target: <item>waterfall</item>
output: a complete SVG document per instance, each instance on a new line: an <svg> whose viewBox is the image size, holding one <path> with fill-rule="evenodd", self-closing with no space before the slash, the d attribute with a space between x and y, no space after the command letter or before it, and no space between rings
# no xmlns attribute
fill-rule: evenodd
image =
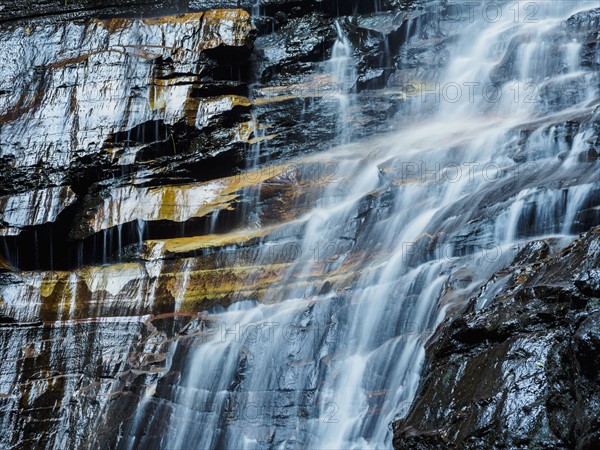
<svg viewBox="0 0 600 450"><path fill-rule="evenodd" d="M446 67L437 84L425 86L412 100L410 117L402 117L395 132L366 141L348 142L312 157L311 162L336 165L336 181L318 185L318 201L301 217L285 226L303 229L298 253L282 278L271 285L260 301L243 301L205 311L197 333L171 343L169 363L177 362L149 393L124 432L122 448L304 448L337 449L390 448L390 423L405 414L416 393L428 338L452 306L464 304L498 270L511 262L513 245L552 236L567 244L578 230L578 213L599 188L597 164L582 164L579 157L587 152L590 129L597 115L599 89L595 75L577 62L581 43L559 38L562 22L576 12L598 6L596 1L542 3L538 21L517 21L506 3L500 19L464 23L460 41L451 47ZM327 70L343 87L336 95L342 119L347 117L354 70L351 47L338 22L338 36ZM592 117L577 124L570 138L564 124L576 117ZM570 83L578 83L573 96L555 96ZM377 212L372 219L364 215L367 203ZM337 132L345 136L346 120ZM257 258L266 258L266 245ZM181 289L185 289L186 277L181 276Z"/></svg>
<svg viewBox="0 0 600 450"><path fill-rule="evenodd" d="M353 48L347 37L339 20L335 21L337 38L333 46L331 58L326 65L326 72L331 76L334 86L334 93L332 97L338 104L338 116L336 133L339 137L340 142L347 142L349 138L350 116L352 104L352 96L357 78L357 73L356 62L353 55Z"/></svg>

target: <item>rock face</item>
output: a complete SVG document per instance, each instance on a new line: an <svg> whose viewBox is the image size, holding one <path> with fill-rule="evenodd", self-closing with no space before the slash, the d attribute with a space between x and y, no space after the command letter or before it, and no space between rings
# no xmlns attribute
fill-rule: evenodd
<svg viewBox="0 0 600 450"><path fill-rule="evenodd" d="M178 125L201 129L217 116L245 103L235 98L222 100L218 97L203 98L191 91L201 85L200 80L214 78L215 63L206 55L221 48L229 48L231 57L239 52L249 51L252 44L251 24L247 13L241 10L215 11L168 18L91 20L84 23L54 22L12 27L2 33L4 76L1 87L3 115L0 119L3 145L0 157L11 169L5 176L4 192L24 188L33 166L38 170L37 185L58 185L76 182L77 174L91 157L113 165L127 166L135 162L141 139L148 141L148 134L158 143L171 146L166 130Z"/></svg>
<svg viewBox="0 0 600 450"><path fill-rule="evenodd" d="M187 12L188 6L188 0L177 0L170 2L166 2L158 0L126 0L118 2L97 0L69 0L62 2L51 0L42 0L35 3L28 3L21 0L5 0L0 9L0 22L23 22L43 18L59 18L63 19L95 17L103 15L137 15L144 14L149 16L159 14L165 15L175 12ZM227 5L223 7L231 7Z"/></svg>
<svg viewBox="0 0 600 450"><path fill-rule="evenodd" d="M394 427L396 448L526 448L597 448L598 364L588 356L598 351L599 230L591 231L559 254L557 240L530 242L505 269L466 269L457 261L442 270L434 250L450 244L459 258L483 247L488 229L508 212L522 190L518 237L581 233L600 223L600 192L596 186L600 122L598 111L573 111L550 118L540 140L548 147L528 145L534 123L515 129L497 180L467 194L461 208L436 211L401 264L384 228L400 229L407 224L397 211L416 214L415 202L397 200L414 186L419 204L429 205L441 192L418 172L406 172L406 154L389 154L386 133L405 123L445 64L465 24L448 18L447 3L416 0L321 0L41 1L5 0L0 7L0 403L0 447L100 448L168 445L201 422L185 423L187 411L219 417L214 429L252 428L263 447L310 442L310 433L293 423L321 422L316 404L325 375L340 373L338 357L357 336L345 334L344 320L365 306L364 298L376 297L360 281L378 279L391 258L407 270L389 283L390 291L408 299L402 312L420 318L418 334L427 335L436 320L436 305L413 307L429 289L440 289L440 309L450 314L429 346L425 378L411 413ZM265 315L271 303L300 291L311 303L298 317L298 335L303 339L315 320L326 324L318 346L258 350L285 360L270 391L237 389L253 374L250 349L231 350L232 383L219 392L231 395L218 411L187 404L190 361L201 342L221 331L210 314L235 304L241 317L248 303ZM561 47L572 40L582 41L581 64L590 73L543 84L543 107L560 109L567 86L575 99L582 85L595 83L599 47L597 11L572 16L548 42L552 75L563 73ZM365 436L383 413L397 417L385 400L390 394L396 401L418 385L418 373L408 373L397 393L386 390L393 370L383 363L365 388ZM341 201L366 181L368 185L347 217L327 229L328 242L305 242L316 226L307 215L326 198ZM236 416L257 392L276 404L264 424ZM500 63L492 76L497 84L510 75L524 38L497 49ZM434 155L435 163L453 163L463 139L453 138L415 156L428 159L443 146L446 160ZM583 139L570 177L557 170L580 129L593 131ZM398 335L391 346L406 366L412 355L403 323L387 323ZM373 152L369 181L343 170ZM516 174L525 162L536 165L537 173ZM365 328L363 340L385 338ZM394 311L394 297L380 309ZM538 209L547 205L552 224ZM230 380L219 372L214 382Z"/></svg>
<svg viewBox="0 0 600 450"><path fill-rule="evenodd" d="M394 424L394 449L468 448L559 448L594 449L600 445L600 367L597 356L600 346L600 311L597 268L600 264L600 229L596 228L583 236L557 255L548 256L549 242L531 243L519 253L510 267L494 276L481 291L493 290L493 285L508 275L510 280L504 291L495 295L489 304L481 309L477 308L478 298L472 299L466 313L440 325L429 347L426 374L415 402L406 418Z"/></svg>
<svg viewBox="0 0 600 450"><path fill-rule="evenodd" d="M340 15L361 14L365 23L340 18L344 31L354 33L356 46L368 39L369 57L380 87L385 66L385 39L405 22L399 11L385 13L388 21L398 16L394 26L376 27L374 10L400 7L399 3L274 0L261 1L258 13L255 1L173 2L132 0L116 3L93 0L28 2L9 0L0 5L1 72L0 91L0 348L1 447L96 448L100 441L113 444L130 418L139 404L144 387L165 371L169 345L199 333L205 325L200 311L246 299L260 299L297 260L303 224L282 229L279 224L299 218L323 184L335 176L335 164L301 159L326 145L334 145L339 134L339 94L367 87L371 69L362 62L355 79L339 80L325 74L338 34L335 23ZM354 136L377 132L400 107L401 97L365 95L351 120L371 125L351 129ZM355 278L356 258L330 275L332 279ZM277 244L267 256L259 252L263 241ZM315 272L314 289L321 289L324 281ZM277 287L283 292L294 287L293 283ZM255 168L268 158L270 167Z"/></svg>
<svg viewBox="0 0 600 450"><path fill-rule="evenodd" d="M23 2L4 2L0 11L2 51L3 75L0 88L0 161L0 235L4 236L4 258L0 259L2 294L0 393L3 412L0 446L78 448L93 431L101 409L111 397L112 383L137 338L154 327L150 314L173 311L169 285L178 286L181 261L174 262L171 280L160 263L128 263L104 267L82 267L83 261L100 262L109 258L92 241L85 249L68 237L88 236L91 223L99 223L97 231L133 221L150 218L124 210L115 224L103 222L87 210L112 207L111 196L132 188L131 180L140 176L161 185L161 167L170 163L194 168L200 161L213 160L213 168L220 165L215 146L225 153L236 154L235 146L248 139L249 102L246 88L237 70L249 57L254 42L254 29L247 11L236 9L188 13L179 3L133 1L112 5L101 2L68 2L27 5ZM174 211L173 196L161 212L155 209L156 219L185 220L202 206L183 212ZM19 272L24 267L50 269L54 264L78 268L70 272ZM92 254L73 259L69 254L79 245L80 256L92 249ZM230 156L226 171L236 171L236 156ZM140 19L138 12L161 14L160 18ZM224 121L228 122L211 139L211 129ZM223 280L236 270L231 267L215 285L224 286ZM173 317L174 331L182 320ZM127 241L116 244L120 254ZM147 197L147 208L158 208ZM223 298L223 294L208 294L213 298ZM193 192L201 198L200 185Z"/></svg>
<svg viewBox="0 0 600 450"><path fill-rule="evenodd" d="M531 242L520 251L510 265L493 276L469 302L465 310L456 312L440 326L428 344L423 378L414 403L405 413L406 417L394 423L394 449L468 448L562 448L591 449L600 446L599 419L600 412L598 351L600 311L598 300L598 276L600 235L594 206L590 211L584 206L579 214L585 225L577 231L593 228L565 249L556 254L553 240ZM571 15L554 35L553 43L582 41L580 66L596 68L600 41L599 9L592 9ZM517 70L516 59L522 48L531 42L531 36L523 34L509 42L490 76L490 82L500 83L513 78ZM578 91L574 84L565 85L559 82L549 84L540 90L544 107L554 110L565 98L577 102ZM589 139L585 141L586 150L578 155L578 162L594 162L598 127L593 123ZM536 152L524 152L518 145L511 157L515 161L537 160ZM540 71L565 70L561 62L551 57ZM522 223L522 236L530 235L529 225ZM568 135L574 120L561 125Z"/></svg>
<svg viewBox="0 0 600 450"><path fill-rule="evenodd" d="M371 11L398 6L394 3L337 9L335 2L317 1L309 5L291 1L260 2L261 15L254 19L259 35L244 9L216 10L211 2L172 3L131 1L119 6L89 0L58 5L51 1L32 8L22 2L7 2L0 11L7 22L0 35L4 76L0 82L0 162L0 205L0 235L7 236L5 247L14 266L30 269L67 268L105 261L117 249L138 240L141 223L147 236L163 236L166 222L200 221L221 208L200 208L212 200L205 182L237 173L247 164L245 155L268 140L268 159L272 164L309 153L340 134L338 95L343 91L381 84L389 70L384 41L408 24L399 11L386 13L381 26ZM356 46L368 41L369 68L363 60L354 79L340 80L324 75L323 61L330 58L336 38L336 15L356 11L364 12L360 21L341 20L343 30L356 36ZM367 127L349 127L347 139L387 128L386 122L400 107L401 97L365 95L349 120ZM199 206L187 205L196 212L148 213L129 209L148 189L158 196L156 186L175 185L168 195L187 201L190 193ZM254 2L218 2L221 7L243 6L252 11ZM108 207L115 216L102 226L98 223ZM99 250L98 232L106 233L101 239L116 242ZM132 194L129 202L119 204L125 192ZM172 17L164 14L199 10ZM160 18L140 18L138 12L143 16L160 14ZM156 208L156 202L150 199L147 208ZM259 150L255 162L265 161ZM63 248L58 256L52 247ZM319 123L307 128L304 123Z"/></svg>

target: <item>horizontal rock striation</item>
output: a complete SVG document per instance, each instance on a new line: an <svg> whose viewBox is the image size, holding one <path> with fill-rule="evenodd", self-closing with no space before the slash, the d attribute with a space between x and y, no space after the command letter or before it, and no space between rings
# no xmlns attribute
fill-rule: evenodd
<svg viewBox="0 0 600 450"><path fill-rule="evenodd" d="M348 300L359 278L382 269L394 244L381 239L394 211L415 206L395 203L401 189L437 183L406 172L406 155L389 155L385 133L410 119L411 108L422 101L421 91L435 81L464 25L448 18L445 3L407 0L241 0L100 2L96 0L26 2L7 0L0 7L0 245L0 405L2 409L0 447L89 448L122 445L146 432L153 444L163 437L153 421L142 427L135 420L164 420L195 340L213 330L205 312L238 302L267 302L302 288L309 298L330 297L341 317L354 307ZM451 263L444 278L440 303L455 319L444 324L429 348L428 375L409 417L395 425L396 448L497 447L544 446L592 448L596 441L597 367L581 356L597 350L597 229L559 254L556 241L534 242L514 258L505 255L508 269L495 274L485 266L476 273ZM528 140L539 125L533 123L514 130L514 142L494 182L467 196L459 210L450 208L435 215L403 264L410 269L438 258L434 252L448 243L457 251L452 258L476 254L486 242L485 229L506 212L518 193L543 181L546 191L528 193L518 230L523 240L542 233L581 233L600 222L600 190L579 188L597 183L598 133L583 143L570 179L555 168L569 155L538 152ZM307 251L303 238L311 225L305 215L325 195L345 199L358 180L340 176L340 165L369 153L379 162L372 173L378 187L357 200L357 212L330 232L331 242L315 242ZM582 66L591 71L598 67L597 20L589 14L570 18L547 44L558 54L561 45L575 38L582 42ZM548 119L544 139L571 143L579 128L600 129L598 114L574 112ZM502 48L496 81L511 74L510 60L526 40ZM545 108L557 105L566 83L546 84L541 92ZM457 135L438 162L452 164L465 137ZM336 71L330 62L346 39L346 68ZM385 392L372 391L369 415L377 416ZM554 224L536 215L536 204L551 204ZM569 83L574 91L596 80L591 73ZM285 380L272 398L283 400L295 383ZM536 172L517 173L523 162L538 163ZM419 295L395 279L393 291ZM298 265L313 260L310 272L299 274ZM298 405L284 404L279 422ZM243 354L236 376L243 377L246 364ZM565 199L581 199L570 213ZM329 354L317 363L329 364L336 356ZM562 230L560 222L574 223L572 229ZM354 144L320 154L348 141ZM559 74L558 57L549 64Z"/></svg>
<svg viewBox="0 0 600 450"><path fill-rule="evenodd" d="M47 18L53 20L57 18L64 19L97 17L101 15L111 16L120 15L139 15L143 14L147 16L174 13L188 12L188 0L176 0L168 2L157 0L123 0L118 2L114 1L90 0L68 0L64 1L44 0L33 2L28 2L20 0L5 0L0 9L0 22L23 22Z"/></svg>
<svg viewBox="0 0 600 450"><path fill-rule="evenodd" d="M33 166L38 170L37 187L73 182L84 161L91 158L110 164L128 165L134 162L137 150L135 141L141 135L152 134L155 141L170 144L166 129L181 122L183 126L202 128L214 117L229 111L240 102L234 101L215 103L213 96L204 100L192 94L193 89L203 78L205 86L214 75L215 63L206 53L226 46L234 56L239 51L249 51L252 45L252 27L247 13L237 10L219 10L161 19L126 19L92 20L82 23L57 22L53 24L38 24L8 28L0 34L3 49L2 110L0 136L3 144L0 156L10 171L3 170L4 179L3 190L6 194L27 187Z"/></svg>
<svg viewBox="0 0 600 450"><path fill-rule="evenodd" d="M197 294L176 300L170 293L180 285L181 264L193 264L180 259L164 266L154 258L146 263L125 262L116 265L84 267L84 261L106 262L105 245L70 240L69 235L80 236L86 223L100 223L98 231L130 221L152 220L148 215L123 212L115 224L105 224L88 211L97 203L113 209L125 206L108 203L112 193L133 191L132 179L144 186L129 200L155 209L151 185L172 184L179 169L188 172L188 182L231 174L242 161L242 150L251 133L248 93L240 67L247 65L255 34L248 12L236 8L179 14L188 10L173 2L127 2L116 6L103 2L66 2L29 3L5 2L0 9L2 52L3 76L0 85L0 232L4 257L0 258L1 347L0 390L3 432L0 437L0 447L80 448L97 425L99 413L112 396L112 386L143 333L156 334L151 314L171 313L176 306L197 310L196 301L206 306L228 295L241 268L229 267L215 272L217 279L200 283ZM156 189L166 205L151 218L187 220L194 213L176 210L177 196ZM78 268L72 271L22 272L24 267L53 269L54 264ZM128 242L115 242L115 249L120 255ZM242 187L231 187L223 203ZM177 330L181 321L175 316L170 327ZM130 17L137 11L156 18ZM191 191L201 198L202 185ZM206 290L206 283L218 288ZM223 165L222 154L229 156Z"/></svg>
<svg viewBox="0 0 600 450"><path fill-rule="evenodd" d="M76 3L87 14L72 22L59 14L76 7L69 2L62 8L53 3L36 5L39 15L22 22L15 19L31 15L33 7L9 1L2 11L13 19L1 33L5 76L0 83L0 162L0 196L12 198L0 215L0 235L6 237L2 250L13 266L29 269L65 268L106 261L106 251L99 248L98 240L118 241L108 253L132 243L132 236L141 226L149 237L162 236L167 222L204 221L218 208L206 208L203 214L143 214L127 210L134 201L118 205L110 199L136 186L156 191L158 186L175 186L173 193L195 186L244 170L244 154L268 142L268 151L255 162L283 162L318 149L338 135L338 94L344 90L383 87L391 72L386 43L415 26L420 14L410 16L396 9L402 2L349 3L352 9L334 7L336 2L319 1L301 7L297 1L261 1L254 23L258 28L258 38L247 11L255 11L255 2L218 2L222 6L241 6L247 10L209 10L213 3L172 4L176 11L203 10L178 16L165 16L165 2L152 2L164 15L160 18L145 18L125 13L129 6L143 10L147 4L133 1L124 5L119 15L107 4L92 1ZM387 121L401 108L402 95L374 95L366 90L349 122L362 125L347 128L354 137L388 129ZM352 38L357 58L364 54L355 79L338 80L324 74L336 37L336 20ZM108 206L119 217L99 227L97 215L106 215ZM211 199L194 198L196 211ZM356 18L335 19L343 13L357 13ZM34 209L43 203L53 210L49 213ZM53 247L64 249L58 256Z"/></svg>
<svg viewBox="0 0 600 450"><path fill-rule="evenodd" d="M128 1L117 3L92 0L29 3L11 0L0 5L2 75L0 82L0 326L2 361L0 365L1 447L94 448L101 442L115 444L144 398L144 389L162 377L165 384L178 368L167 371L167 350L176 340L183 348L206 327L201 311L243 300L261 301L268 289L282 298L300 284L317 292L328 292L334 284L351 285L368 250L368 243L358 246L346 262L324 276L326 266L350 248L348 243L390 206L384 192L364 201L365 218L358 218L336 243L325 243L307 255L300 245L306 223L301 216L332 181L347 189L352 180L336 179L336 162L311 157L317 149L335 145L340 132L338 94L362 91L349 128L355 137L384 130L401 105L403 98L367 90L384 87L389 70L385 42L407 26L402 2L358 2L274 0L256 1ZM362 61L355 80L332 79L326 66L337 37L336 20L352 37L358 50L363 40L369 41L369 60ZM283 285L278 280L303 258L319 258L320 264L308 277Z"/></svg>

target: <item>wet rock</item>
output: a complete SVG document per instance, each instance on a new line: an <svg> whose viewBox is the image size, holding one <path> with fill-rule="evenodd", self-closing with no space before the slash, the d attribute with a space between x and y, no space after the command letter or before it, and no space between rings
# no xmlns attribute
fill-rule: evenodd
<svg viewBox="0 0 600 450"><path fill-rule="evenodd" d="M312 14L291 20L278 32L256 38L256 45L257 51L256 58L261 81L265 83L276 78L281 73L285 75L297 74L300 69L298 62L323 61L325 51L333 45L336 35L330 20L317 13Z"/></svg>
<svg viewBox="0 0 600 450"><path fill-rule="evenodd" d="M67 247L65 230L74 227L71 221L83 202L107 179L122 186L140 174L153 174L152 184L170 183L169 179L179 176L190 181L228 175L235 172L242 159L242 151L248 136L244 124L250 120L246 86L239 68L244 63L252 49L254 33L249 14L241 10L218 10L148 19L126 17L67 21L48 10L48 19L36 18L24 25L11 23L1 30L0 39L5 47L0 102L3 112L0 118L0 135L2 140L0 173L2 201L1 234L9 237L3 251L12 264L18 266L18 260L33 268L38 264L29 256L54 259L53 245ZM43 246L21 259L16 248L28 247L44 242ZM13 238L26 230L21 240ZM72 251L59 254L58 261ZM46 14L42 4L40 14Z"/></svg>
<svg viewBox="0 0 600 450"><path fill-rule="evenodd" d="M66 208L74 203L76 199L75 193L67 186L58 187L26 192L14 195L9 195L0 197L0 223L2 226L0 229L0 235L14 235L19 234L22 228L35 226L55 221L59 214Z"/></svg>
<svg viewBox="0 0 600 450"><path fill-rule="evenodd" d="M172 124L185 118L194 125L204 126L205 115L197 100L190 95L195 83L212 75L216 67L212 59L229 47L235 56L241 51L248 52L252 44L252 29L247 12L238 10L228 10L153 19L129 19L91 20L85 23L75 22L34 23L28 28L11 26L0 34L4 47L11 50L3 53L6 60L2 70L6 73L1 86L8 94L0 97L4 112L1 117L2 158L12 158L11 171L16 175L36 167L48 181L58 184L70 175L68 170L75 161L93 157L102 165L111 163L110 149L103 146L108 137L151 121ZM56 156L49 161L43 156L50 150ZM28 45L18 45L24 39ZM155 135L156 140L168 140Z"/></svg>
<svg viewBox="0 0 600 450"><path fill-rule="evenodd" d="M231 208L231 204L241 195L241 191L247 186L261 182L276 175L276 168L274 172L259 173L255 179L250 173L246 176L237 176L204 183L173 186L172 185L148 187L129 185L122 187L110 187L96 196L88 198L83 207L80 219L76 221L72 237L81 239L98 232L130 222L141 221L147 222L165 220L176 222L185 222L194 217L202 217L221 210Z"/></svg>
<svg viewBox="0 0 600 450"><path fill-rule="evenodd" d="M74 323L69 326L32 324L21 327L0 327L0 334L4 343L0 351L4 362L0 369L0 401L5 411L1 418L2 426L13 432L4 432L0 438L3 447L40 445L51 447L68 440L77 446L93 428L93 412L101 410L111 396L111 385L121 365L119 359L141 327L137 322Z"/></svg>
<svg viewBox="0 0 600 450"><path fill-rule="evenodd" d="M566 22L566 28L570 34L577 35L583 44L580 52L581 62L581 66L597 70L600 64L596 55L600 49L600 9L596 8L591 10L583 11L572 16Z"/></svg>
<svg viewBox="0 0 600 450"><path fill-rule="evenodd" d="M566 448L591 449L598 445L599 439L597 418L600 412L598 398L599 367L594 356L599 344L598 325L600 314L597 301L589 297L597 294L595 269L586 270L599 264L597 250L600 240L600 229L596 229L583 236L559 254L542 259L518 256L515 261L522 269L512 268L512 274L521 273L485 307L443 322L427 349L427 366L417 399L405 418L394 424L394 447L398 449L447 448L454 445L463 448Z"/></svg>
<svg viewBox="0 0 600 450"><path fill-rule="evenodd" d="M163 1L159 0L124 0L117 3L100 0L83 0L58 2L51 0L41 0L34 4L20 0L5 0L0 9L0 22L21 21L21 22L44 18L56 19L85 18L102 16L138 16L142 14L150 16L159 14L166 15L171 13L186 12L188 5L188 0Z"/></svg>
<svg viewBox="0 0 600 450"><path fill-rule="evenodd" d="M578 156L578 160L581 162L594 162L600 158L600 154L596 148L595 147L591 147L586 151L585 151Z"/></svg>
<svg viewBox="0 0 600 450"><path fill-rule="evenodd" d="M577 30L581 30L589 32L600 31L600 8L596 8L579 12L567 19L566 23L569 28Z"/></svg>
<svg viewBox="0 0 600 450"><path fill-rule="evenodd" d="M510 80L515 76L514 72L517 55L521 46L531 41L531 35L523 34L516 37L511 40L501 61L497 65L490 75L490 80L497 85L501 85Z"/></svg>
<svg viewBox="0 0 600 450"><path fill-rule="evenodd" d="M598 8L578 13L568 19L557 29L551 31L545 38L551 50L547 52L546 63L542 68L538 68L536 73L525 74L527 81L540 81L566 70L561 55L564 51L565 45L570 44L574 45L581 44L582 48L579 52L581 66L595 68L598 64L596 57L600 43L598 35ZM519 80L519 74L515 73L515 65L520 49L533 38L525 33L511 41L502 59L490 76L491 82L500 85L514 79ZM565 90L574 84L570 79L569 82L563 84L557 90L565 97ZM568 98L574 94L576 90L572 90L566 97ZM545 90L550 87L542 85Z"/></svg>
<svg viewBox="0 0 600 450"><path fill-rule="evenodd" d="M246 201L231 198L227 207L191 214L134 213L141 208L120 205L119 192L149 189L175 192L183 185L201 184L234 174L244 167L244 154L252 146L268 143L268 160L275 163L312 152L337 135L339 106L337 81L323 78L323 62L336 37L331 10L317 8L318 14L293 2L268 2L261 5L261 14L271 14L280 24L260 39L285 42L290 52L285 60L254 58L274 70L269 85L258 85L248 97L247 82L252 80L250 61L246 59L254 36L246 14L240 11L207 11L208 5L194 5L190 8L206 12L155 19L136 19L124 17L73 23L70 27L84 32L91 44L103 37L125 45L134 37L134 29L147 31L134 46L151 45L139 54L108 52L112 71L97 76L126 89L116 95L123 107L123 121L115 120L114 111L104 119L101 129L85 130L86 103L77 80L63 88L74 90L69 104L79 104L70 139L59 152L63 156L50 160L32 155L32 166L14 152L3 157L8 163L0 175L6 195L14 192L13 185L23 192L67 183L78 198L47 223L36 223L7 240L4 245L8 265L30 269L70 268L110 260L98 255L125 255L125 247L134 244L141 232L152 238L173 237L196 234L207 226L211 213L222 211L220 223L236 223ZM351 121L353 133L358 136L389 128L388 120L395 114L402 99L383 95L364 96ZM45 77L83 79L91 61L83 47L74 57L41 65ZM185 30L200 29L183 48L199 46L201 52L175 51L168 46L153 46L156 33L167 31L174 40L174 49ZM398 29L385 21L398 14L389 13L380 24L378 17L365 15L363 30L386 34ZM101 226L89 226L106 213L107 205L120 211L121 218ZM370 86L380 85L386 74L380 70L368 70L363 81ZM19 38L36 41L43 22L33 22ZM43 24L52 33L66 26L57 15ZM27 152L39 146L36 155L41 155L50 138L40 135ZM132 83L118 82L121 71L135 71ZM79 134L91 139L87 148L80 148ZM268 199L275 211L281 210L281 199ZM29 252L36 242L45 242L38 252ZM18 230L7 226L5 234L15 235ZM14 132L11 121L1 131ZM385 3L381 8L395 8L399 5ZM57 258L55 248L63 249ZM316 47L310 43L316 35ZM258 44L255 53L263 51ZM93 51L90 58L99 58Z"/></svg>
<svg viewBox="0 0 600 450"><path fill-rule="evenodd" d="M425 14L414 1L261 0L171 2L177 13L193 10L201 13L142 20L138 15L163 15L168 2L128 2L120 8L89 1L44 4L38 13L49 15L45 21L20 12L28 22L12 22L0 35L4 42L34 47L30 53L10 53L35 65L11 67L23 77L0 81L0 103L12 107L0 125L3 144L6 136L12 153L0 156L0 192L6 201L19 201L29 209L23 217L4 207L2 229L14 234L0 242L10 258L0 258L0 331L6 331L0 373L0 401L7 411L0 446L34 443L49 447L91 447L133 437L127 432L142 401L148 417L157 420L137 429L160 441L174 386L181 384L184 358L207 327L200 311L243 300L262 301L267 293L280 298L300 287L310 296L334 295L363 277L364 260L389 259L390 245L376 238L395 208L398 190L410 185L391 161L380 166L381 187L360 199L356 215L341 226L306 280L279 281L302 258L312 258L301 245L306 225L302 215L334 181L335 195L343 199L355 181L336 177L339 161L324 161L314 151L338 145L341 127L348 141L397 128L396 116L411 95L406 83L434 80L460 25L450 25L442 15ZM520 427L511 417L512 438L495 433L518 446L532 442L528 429L539 429L542 442L569 442L573 434L594 444L595 409L563 394L579 385L564 376L564 368L578 363L591 381L582 398L594 391L593 377L598 368L584 356L597 350L596 319L583 322L598 288L593 263L573 282L571 268L562 265L540 282L534 279L560 245L550 241L527 244L507 270L493 275L468 310L508 302L496 315L459 319L436 355L450 360L430 412L433 424L406 423L416 449L447 445L450 436L469 436L472 416L483 424L469 445L487 445L505 411L533 416ZM457 256L471 254L484 243L480 225L505 212L507 203L528 183L516 184L508 179L468 198L466 210L441 212L432 227L452 231ZM350 86L358 88L342 99L338 81L322 74L337 36L335 19L351 42L360 67ZM451 267L441 303L457 318L475 286L476 275L457 266ZM597 176L588 163L571 181L553 179L553 166L546 164L537 176L550 186L556 204L580 184ZM304 381L293 376L280 379L271 423L277 425L296 414L289 396ZM518 228L525 235L539 232L535 206L548 199L531 194ZM598 221L598 195L592 191L577 222L581 230ZM527 404L530 397L542 398L551 375L556 381L556 408L544 415L541 403ZM422 244L426 249L408 266L437 258L435 248L447 237L423 234ZM251 19L260 34L255 46L250 17L242 11L205 11L217 7L256 9L261 16ZM502 398L504 386L525 386L514 408ZM461 382L456 391L466 398L447 406L443 388L452 388L453 378ZM243 353L233 383L242 384L252 356ZM515 150L514 161L546 157L525 146ZM440 404L458 418L455 422L437 418L434 408ZM236 414L222 410L220 426L235 426ZM167 374L165 360L174 340L178 346ZM552 86L546 90L549 103L564 86ZM573 405L586 414L572 426ZM340 116L342 100L350 104L343 125ZM573 121L565 135L575 135L580 122ZM359 151L377 147L377 142L366 140ZM232 393L231 404L250 400ZM578 326L577 339L563 329ZM318 380L309 380L310 396L318 386ZM565 349L555 348L556 340L569 343ZM93 16L89 22L63 20ZM551 367L551 356L565 362ZM557 206L555 218L567 213ZM258 435L272 432L259 426Z"/></svg>
<svg viewBox="0 0 600 450"><path fill-rule="evenodd" d="M590 296L596 297L600 297L600 270L594 269L595 270L590 270L583 273L576 278L575 284L580 291L584 294Z"/></svg>
<svg viewBox="0 0 600 450"><path fill-rule="evenodd" d="M399 48L412 38L418 27L414 25L427 15L422 11L410 13L404 10L393 10L386 12L380 12L367 15L354 16L342 23L356 54L358 82L357 86L358 90L371 89L377 89L385 86L387 79L394 69L394 57L398 52Z"/></svg>

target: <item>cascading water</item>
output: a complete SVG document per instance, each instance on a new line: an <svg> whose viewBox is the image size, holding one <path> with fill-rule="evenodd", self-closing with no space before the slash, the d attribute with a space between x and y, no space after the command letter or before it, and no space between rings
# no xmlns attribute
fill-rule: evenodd
<svg viewBox="0 0 600 450"><path fill-rule="evenodd" d="M357 73L356 62L353 56L353 49L341 25L339 19L335 24L337 34L337 38L333 46L331 58L326 65L326 70L331 76L333 80L334 86L333 98L338 102L338 117L336 133L339 137L339 141L343 143L347 142L348 138L348 131L350 115L350 109L352 106L352 99L351 95L354 91L357 78Z"/></svg>
<svg viewBox="0 0 600 450"><path fill-rule="evenodd" d="M261 302L244 301L205 312L200 332L170 346L168 364L180 361L146 395L120 441L122 448L302 448L337 449L390 447L390 423L404 413L417 391L425 343L450 306L470 298L493 273L510 262L516 245L551 235L566 244L577 231L578 213L598 188L597 165L578 165L579 157L587 151L590 127L599 120L597 75L578 64L579 42L560 38L561 23L576 12L598 6L596 1L542 3L543 16L532 22L516 21L507 3L500 20L465 23L460 42L451 49L447 66L437 88L428 87L413 99L410 117L403 117L397 133L324 151L311 160L321 164L336 163L336 182L320 184L318 200L306 214L287 227L302 227L302 236L297 255L284 277L269 288ZM351 50L338 25L339 37L329 66L332 76L343 79L351 64ZM556 99L555 93L576 82L575 95ZM570 138L562 124L583 116ZM371 220L363 214L368 202L381 213ZM184 276L179 288L186 289Z"/></svg>

